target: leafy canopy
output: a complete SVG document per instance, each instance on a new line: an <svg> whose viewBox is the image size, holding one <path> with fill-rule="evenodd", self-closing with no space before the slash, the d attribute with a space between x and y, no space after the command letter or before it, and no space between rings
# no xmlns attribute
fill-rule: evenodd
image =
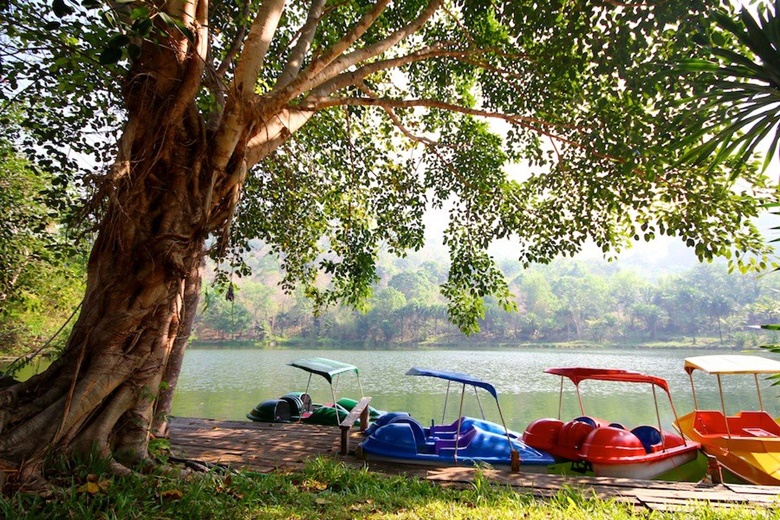
<svg viewBox="0 0 780 520"><path fill-rule="evenodd" d="M505 279L486 249L497 239L513 238L521 263L546 262L558 255L575 255L589 239L605 251L619 251L633 240L651 240L660 235L677 236L694 249L701 260L733 255L736 263L746 264L767 252L751 221L763 200L775 196L753 163L725 160L713 167L681 161L705 136L686 129L706 122L712 106L688 115L689 126L679 125L684 109L677 102L702 89L701 79L658 74L659 66L703 55L695 40L715 35L709 14L714 8L729 9L728 3L702 0L675 0L650 4L552 0L544 5L528 0L489 2L483 0L378 2L326 1L301 67L304 71L337 50L352 65L332 81L313 85L286 104L287 109L314 112L306 124L250 170L229 237L233 264L259 241L282 258L287 290L301 285L319 306L339 301L360 308L372 291L378 254L384 250L401 255L424 245L423 214L428 205L449 210L449 223L444 236L451 258L450 274L441 291L448 298L450 318L467 333L476 332L486 296L495 295L504 308L514 307ZM140 41L162 41L161 34L177 31L192 39L192 26L154 2L103 3L56 0L51 9L38 1L11 0L2 20L4 81L0 86L0 112L10 106L25 106L26 152L46 162L56 174L86 189L99 181L72 161L73 152L92 154L99 169L113 143L110 137L93 139L96 133L111 135L122 123L121 79L133 62L142 59ZM220 97L235 71L232 49L241 49L260 2L213 1L209 14L209 61L198 101L201 120L210 123L221 110ZM254 86L259 105L271 99L289 64L314 2L288 2ZM343 49L339 47L361 22L377 11L366 31ZM524 175L508 176L509 166L522 163ZM407 36L382 46L404 30Z"/></svg>

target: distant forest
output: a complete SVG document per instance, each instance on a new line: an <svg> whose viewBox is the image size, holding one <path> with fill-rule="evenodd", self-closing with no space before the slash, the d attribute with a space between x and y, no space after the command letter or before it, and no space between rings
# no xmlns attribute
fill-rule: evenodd
<svg viewBox="0 0 780 520"><path fill-rule="evenodd" d="M355 348L377 348L423 344L442 345L481 343L504 345L580 342L615 345L670 344L688 345L707 344L734 348L753 347L776 339L771 332L760 330L757 325L780 322L780 274L729 274L725 264L700 264L681 272L653 276L638 269L621 267L619 263L591 262L568 259L524 269L515 261L502 263L519 311L507 313L492 301L487 301L479 333L467 339L447 319L447 303L439 294L438 286L447 280L447 266L440 262L388 258L380 264L379 279L365 313L345 308L328 308L316 316L310 301L301 294L285 294L278 285L282 275L274 258L260 254L249 260L253 273L251 277L232 277L234 300L228 301L224 290L207 283L201 302L202 309L195 321L194 336L198 343L221 341L256 341L265 344L287 343L314 346L349 346Z"/></svg>

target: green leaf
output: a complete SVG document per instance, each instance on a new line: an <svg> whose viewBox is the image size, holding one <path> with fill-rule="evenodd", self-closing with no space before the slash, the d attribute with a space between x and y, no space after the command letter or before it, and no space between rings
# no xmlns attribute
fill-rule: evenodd
<svg viewBox="0 0 780 520"><path fill-rule="evenodd" d="M101 53L99 57L99 62L103 65L111 65L117 63L122 57L122 49L113 47L106 47Z"/></svg>
<svg viewBox="0 0 780 520"><path fill-rule="evenodd" d="M72 7L71 7L65 3L65 0L53 0L52 6L54 14L59 18L62 18L74 12Z"/></svg>
<svg viewBox="0 0 780 520"><path fill-rule="evenodd" d="M123 34L117 34L109 40L107 47L120 49L125 46L130 42L130 38Z"/></svg>

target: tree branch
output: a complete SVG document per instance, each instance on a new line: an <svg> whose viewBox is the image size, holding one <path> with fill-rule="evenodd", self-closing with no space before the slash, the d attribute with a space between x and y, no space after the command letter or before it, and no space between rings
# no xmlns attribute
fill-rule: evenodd
<svg viewBox="0 0 780 520"><path fill-rule="evenodd" d="M286 86L275 89L276 93L281 91L285 93L282 97L284 103L311 89L311 78L319 77L324 69L328 68L330 64L357 41L375 22L390 2L390 0L378 0L372 9L368 12L337 42L318 57L314 59L298 78L290 82Z"/></svg>
<svg viewBox="0 0 780 520"><path fill-rule="evenodd" d="M375 106L397 108L415 108L420 107L433 108L480 117L499 119L535 130L543 134L555 137L560 141L567 142L566 139L544 130L540 127L575 129L581 128L574 125L552 123L536 118L512 114L506 114L480 109L470 108L434 99L425 98L400 100L396 99L365 97L331 97L318 99L312 102L316 109L320 109L346 105L361 106ZM575 145L577 143L569 142Z"/></svg>
<svg viewBox="0 0 780 520"><path fill-rule="evenodd" d="M247 144L247 163L248 169L270 154L290 138L292 134L303 126L314 114L315 110L297 110L288 108L283 110L271 120L256 130L250 138Z"/></svg>
<svg viewBox="0 0 780 520"><path fill-rule="evenodd" d="M382 40L350 53L337 60L331 59L332 63L328 67L311 66L285 89L285 102L290 100L318 86L360 62L377 56L392 48L404 39L418 31L435 13L442 4L444 0L432 0L416 19L397 31Z"/></svg>
<svg viewBox="0 0 780 520"><path fill-rule="evenodd" d="M240 49L246 34L247 27L245 23L242 23L235 37L229 47L225 57L216 70L216 74L217 78L222 79L233 62ZM244 21L249 18L251 2L246 1L241 16Z"/></svg>
<svg viewBox="0 0 780 520"><path fill-rule="evenodd" d="M582 130L583 128L575 125L552 123L536 118L512 114L505 114L482 109L470 108L433 99L413 99L401 100L385 98L363 97L331 97L311 100L311 104L307 108L318 110L338 106L350 105L355 106L376 106L382 108L432 108L492 119L499 119L531 130L556 141L573 147L587 150L595 157L602 159L619 162L624 162L618 157L597 152L587 145L572 140L555 132L555 128L574 130Z"/></svg>
<svg viewBox="0 0 780 520"><path fill-rule="evenodd" d="M327 96L348 86L360 84L368 75L384 70L394 69L415 62L434 58L451 57L461 60L468 56L487 53L492 51L486 49L464 50L448 50L441 47L450 44L446 42L441 42L407 55L391 59L378 61L365 65L354 71L344 72L325 82L311 92L310 96L314 98Z"/></svg>
<svg viewBox="0 0 780 520"><path fill-rule="evenodd" d="M310 47L322 16L324 7L326 0L313 0L305 23L301 30L298 40L291 52L284 70L277 80L274 89L282 89L290 83L298 73L302 67L303 61Z"/></svg>
<svg viewBox="0 0 780 520"><path fill-rule="evenodd" d="M188 47L187 52L192 54L187 61L187 69L182 80L177 101L169 115L170 120L179 120L196 95L201 86L201 79L205 67L209 44L209 37L208 18L209 4L208 0L201 0L194 2L187 2L187 9L182 17L187 26L194 28L194 41L190 42L183 34L181 39L184 45Z"/></svg>
<svg viewBox="0 0 780 520"><path fill-rule="evenodd" d="M250 100L254 93L254 88L263 65L270 44L275 33L285 5L285 0L264 0L252 25L239 59L234 80L234 89L243 100Z"/></svg>

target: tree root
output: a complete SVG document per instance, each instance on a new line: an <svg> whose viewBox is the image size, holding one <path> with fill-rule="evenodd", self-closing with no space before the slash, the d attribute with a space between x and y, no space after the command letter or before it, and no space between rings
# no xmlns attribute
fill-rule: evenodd
<svg viewBox="0 0 780 520"><path fill-rule="evenodd" d="M237 472L227 465L218 463L211 463L206 461L176 457L167 457L170 462L181 464L186 468L200 472L213 472L221 474L236 474Z"/></svg>

